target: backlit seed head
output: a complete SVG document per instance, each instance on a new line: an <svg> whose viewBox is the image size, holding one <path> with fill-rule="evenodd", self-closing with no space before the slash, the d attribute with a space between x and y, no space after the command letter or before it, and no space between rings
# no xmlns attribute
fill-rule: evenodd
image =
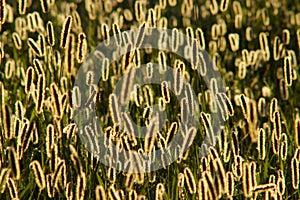
<svg viewBox="0 0 300 200"><path fill-rule="evenodd" d="M137 49L142 45L145 35L146 24L145 22L139 27L139 31L136 38L135 42L135 46Z"/></svg>
<svg viewBox="0 0 300 200"><path fill-rule="evenodd" d="M68 16L64 22L62 30L61 35L60 47L65 49L66 48L68 43L69 43L69 36L71 31L72 23L72 18L73 20L72 16Z"/></svg>
<svg viewBox="0 0 300 200"><path fill-rule="evenodd" d="M280 149L280 155L281 159L285 161L287 157L288 151L288 142L287 135L284 133L283 132L281 136Z"/></svg>
<svg viewBox="0 0 300 200"><path fill-rule="evenodd" d="M216 15L218 13L219 5L218 7L218 2L216 0L212 0L209 6L211 14L214 15Z"/></svg>
<svg viewBox="0 0 300 200"><path fill-rule="evenodd" d="M282 196L285 192L286 187L285 178L285 177L282 170L279 170L278 172L277 187L278 194Z"/></svg>
<svg viewBox="0 0 300 200"><path fill-rule="evenodd" d="M183 87L183 83L182 70L180 67L177 67L174 71L174 87L175 95L180 95Z"/></svg>
<svg viewBox="0 0 300 200"><path fill-rule="evenodd" d="M51 157L51 150L53 147L55 139L55 130L53 125L51 124L50 123L47 127L46 143L46 150L48 157Z"/></svg>
<svg viewBox="0 0 300 200"><path fill-rule="evenodd" d="M151 63L147 63L146 69L147 73L147 78L152 78L153 74L153 64Z"/></svg>
<svg viewBox="0 0 300 200"><path fill-rule="evenodd" d="M178 124L177 122L173 122L170 127L167 133L167 136L166 141L168 145L172 140L173 138L177 133L178 129Z"/></svg>
<svg viewBox="0 0 300 200"><path fill-rule="evenodd" d="M278 155L278 154L280 150L280 139L277 139L276 133L277 132L273 130L272 133L271 137L272 145L272 149L274 154L277 155Z"/></svg>
<svg viewBox="0 0 300 200"><path fill-rule="evenodd" d="M104 23L101 25L101 27L102 37L104 41L104 43L107 47L108 46L110 42L109 29L108 25Z"/></svg>
<svg viewBox="0 0 300 200"><path fill-rule="evenodd" d="M294 189L298 189L299 185L299 162L296 157L293 157L291 161L291 165L292 181L292 185Z"/></svg>
<svg viewBox="0 0 300 200"><path fill-rule="evenodd" d="M29 147L30 142L33 140L33 137L36 131L36 123L34 122L26 122L27 124L23 126L22 130L21 135L19 135L18 141L20 141L20 144L22 145L22 149L24 153ZM23 155L22 153L20 159L21 159Z"/></svg>
<svg viewBox="0 0 300 200"><path fill-rule="evenodd" d="M125 19L125 20L130 21L134 20L133 19L133 15L132 12L128 9L124 9L123 11Z"/></svg>
<svg viewBox="0 0 300 200"><path fill-rule="evenodd" d="M76 56L78 63L82 63L85 59L87 54L87 41L85 33L79 33L78 35L77 52Z"/></svg>
<svg viewBox="0 0 300 200"><path fill-rule="evenodd" d="M34 89L34 85L33 83L35 74L34 72L34 68L30 66L30 68L29 66L26 72L25 83L25 91L27 94Z"/></svg>
<svg viewBox="0 0 300 200"><path fill-rule="evenodd" d="M86 183L86 176L84 172L80 172L82 173L79 175L77 175L76 193L76 198L79 200L83 200L85 195Z"/></svg>
<svg viewBox="0 0 300 200"><path fill-rule="evenodd" d="M233 169L233 173L237 179L240 179L242 177L243 173L243 160L241 156L237 155L238 156L234 156L234 163L232 165Z"/></svg>
<svg viewBox="0 0 300 200"><path fill-rule="evenodd" d="M161 91L163 98L166 103L170 103L170 102L171 98L170 100L169 88L168 83L165 81L164 80L161 84Z"/></svg>
<svg viewBox="0 0 300 200"><path fill-rule="evenodd" d="M111 167L108 169L107 176L110 181L110 182L114 183L116 180L116 169L112 167Z"/></svg>
<svg viewBox="0 0 300 200"><path fill-rule="evenodd" d="M159 5L160 9L166 9L167 3L167 1L165 0L159 0Z"/></svg>
<svg viewBox="0 0 300 200"><path fill-rule="evenodd" d="M274 122L275 112L278 111L278 102L276 98L272 98L270 105L270 113L269 111L270 115L270 118L271 122Z"/></svg>
<svg viewBox="0 0 300 200"><path fill-rule="evenodd" d="M32 38L28 38L28 39L27 43L30 48L30 50L32 50L36 56L37 56L41 57L42 55L42 51L38 44L37 45L37 41L36 43Z"/></svg>
<svg viewBox="0 0 300 200"><path fill-rule="evenodd" d="M190 168L189 167L185 167L187 168L184 168L184 174L187 186L188 186L188 191L189 189L190 194L194 194L196 191L196 184L194 176Z"/></svg>
<svg viewBox="0 0 300 200"><path fill-rule="evenodd" d="M269 192L274 192L276 189L276 184L272 183L268 183L266 184L262 184L255 186L254 190L253 188L254 193Z"/></svg>
<svg viewBox="0 0 300 200"><path fill-rule="evenodd" d="M263 86L262 89L262 96L265 97L270 97L271 93L271 91L269 87L267 86Z"/></svg>
<svg viewBox="0 0 300 200"><path fill-rule="evenodd" d="M18 33L16 32L15 31L12 35L14 44L17 50L21 50L22 48L22 41Z"/></svg>
<svg viewBox="0 0 300 200"><path fill-rule="evenodd" d="M281 99L285 100L285 101L289 99L289 91L288 86L285 81L286 80L281 79L279 85L280 91L280 95Z"/></svg>
<svg viewBox="0 0 300 200"><path fill-rule="evenodd" d="M253 187L252 186L252 177L253 179L249 163L245 162L243 164L243 174L242 179L244 195L246 197L250 197L252 194Z"/></svg>
<svg viewBox="0 0 300 200"><path fill-rule="evenodd" d="M132 190L133 186L136 181L137 177L137 175L133 173L127 173L126 176L125 184L126 188L130 190L131 188Z"/></svg>
<svg viewBox="0 0 300 200"><path fill-rule="evenodd" d="M19 199L18 189L17 187L17 183L12 178L8 178L7 183L7 184L10 194L11 199Z"/></svg>
<svg viewBox="0 0 300 200"><path fill-rule="evenodd" d="M211 173L208 172L204 172L204 178L206 185L207 183L207 186L208 196L209 194L210 198L215 199L217 199L218 194L217 196L216 185L214 184L213 177L212 178Z"/></svg>
<svg viewBox="0 0 300 200"><path fill-rule="evenodd" d="M52 185L52 174L48 174L47 173L46 178L47 192L49 197L52 198L50 197L54 197L55 193L55 190L53 186Z"/></svg>
<svg viewBox="0 0 300 200"><path fill-rule="evenodd" d="M121 197L119 193L116 189L114 185L112 185L109 187L108 194L108 195L110 198L111 199L117 200L121 200Z"/></svg>
<svg viewBox="0 0 300 200"><path fill-rule="evenodd" d="M196 39L198 40L199 44L201 50L205 50L206 45L205 44L205 39L203 31L201 28L197 28L195 32Z"/></svg>
<svg viewBox="0 0 300 200"><path fill-rule="evenodd" d="M214 147L209 147L209 155L211 156L212 160L214 160L219 159L219 155L217 151Z"/></svg>
<svg viewBox="0 0 300 200"><path fill-rule="evenodd" d="M290 42L290 33L289 29L284 29L282 32L282 39L285 45L288 45Z"/></svg>
<svg viewBox="0 0 300 200"><path fill-rule="evenodd" d="M252 161L251 160L249 167L250 167L251 179L251 185L252 189L256 187L257 183L256 176L256 162Z"/></svg>
<svg viewBox="0 0 300 200"><path fill-rule="evenodd" d="M146 9L145 5L142 3L144 2L138 1L137 2L136 1L134 5L135 13L134 11L135 15L135 16L138 22L144 21L145 19L146 13L145 9Z"/></svg>
<svg viewBox="0 0 300 200"><path fill-rule="evenodd" d="M263 23L265 26L269 25L270 21L269 13L267 9L265 8L263 8L262 11L262 19Z"/></svg>
<svg viewBox="0 0 300 200"><path fill-rule="evenodd" d="M29 166L33 171L35 176L35 180L37 184L41 191L42 190L46 187L46 185L45 176L39 161L35 160L31 162Z"/></svg>
<svg viewBox="0 0 300 200"><path fill-rule="evenodd" d="M233 155L240 155L240 149L238 136L238 132L235 128L232 132L231 136L232 142L231 144L233 153L235 154Z"/></svg>
<svg viewBox="0 0 300 200"><path fill-rule="evenodd" d="M95 76L93 71L88 71L86 75L86 85L90 85L94 84L94 78Z"/></svg>
<svg viewBox="0 0 300 200"><path fill-rule="evenodd" d="M58 88L57 84L53 83L50 86L50 90L52 95L53 101L53 108L55 112L57 118L61 118L63 113L61 102L61 94Z"/></svg>
<svg viewBox="0 0 300 200"><path fill-rule="evenodd" d="M220 11L223 12L227 11L229 3L229 0L222 0L220 4Z"/></svg>
<svg viewBox="0 0 300 200"><path fill-rule="evenodd" d="M239 14L235 16L234 24L236 29L241 29L242 25L242 14Z"/></svg>
<svg viewBox="0 0 300 200"><path fill-rule="evenodd" d="M207 185L206 181L202 178L198 181L197 191L198 195L198 199L208 199Z"/></svg>
<svg viewBox="0 0 300 200"><path fill-rule="evenodd" d="M40 76L39 74L37 85L38 86L37 90L36 107L35 107L38 114L42 113L43 111L44 102L45 98L45 94L46 82L45 77L42 73Z"/></svg>
<svg viewBox="0 0 300 200"><path fill-rule="evenodd" d="M114 23L112 26L113 33L117 46L121 46L122 44L122 37L121 32L119 26L119 25Z"/></svg>
<svg viewBox="0 0 300 200"><path fill-rule="evenodd" d="M107 198L107 197L104 187L101 185L97 185L95 191L96 200L106 200Z"/></svg>
<svg viewBox="0 0 300 200"><path fill-rule="evenodd" d="M146 200L147 199L145 195L138 195L138 198L136 199L141 200Z"/></svg>
<svg viewBox="0 0 300 200"><path fill-rule="evenodd" d="M275 61L278 61L279 60L281 55L279 54L281 54L280 49L281 51L280 46L281 44L279 36L275 36L274 40L273 49L273 56Z"/></svg>
<svg viewBox="0 0 300 200"><path fill-rule="evenodd" d="M118 101L116 95L112 93L111 95L110 93L109 100L109 106L111 115L114 123L118 124L121 123L121 119L120 117L118 105Z"/></svg>
<svg viewBox="0 0 300 200"><path fill-rule="evenodd" d="M177 176L177 185L179 188L183 188L184 187L185 177L183 173L179 173Z"/></svg>
<svg viewBox="0 0 300 200"><path fill-rule="evenodd" d="M226 121L228 119L227 108L226 104L225 103L220 94L217 94L216 97L216 101L219 109L222 115L223 120Z"/></svg>
<svg viewBox="0 0 300 200"><path fill-rule="evenodd" d="M265 107L267 107L266 103L266 99L264 97L260 97L262 98L259 98L258 103L258 112L259 116L264 117L266 116L267 108Z"/></svg>
<svg viewBox="0 0 300 200"><path fill-rule="evenodd" d="M166 55L163 51L160 51L158 54L159 70L160 73L162 73L166 71L167 64L167 60Z"/></svg>
<svg viewBox="0 0 300 200"><path fill-rule="evenodd" d="M21 177L20 161L19 158L18 158L14 147L8 147L8 156L10 165L11 173L10 177L14 179L15 180L19 180Z"/></svg>
<svg viewBox="0 0 300 200"><path fill-rule="evenodd" d="M235 184L234 177L233 173L229 171L229 172L226 173L226 191L228 196L233 196L234 192Z"/></svg>
<svg viewBox="0 0 300 200"><path fill-rule="evenodd" d="M218 183L218 189L219 193L222 193L226 191L226 175L224 167L220 159L221 158L219 158L212 161L214 166L215 172L216 170L217 178L216 176L217 180L216 180Z"/></svg>
<svg viewBox="0 0 300 200"><path fill-rule="evenodd" d="M273 131L275 131L275 136L278 141L281 137L281 119L279 111L275 111L274 114L274 120L273 124L274 128Z"/></svg>
<svg viewBox="0 0 300 200"><path fill-rule="evenodd" d="M74 196L72 189L72 183L70 182L69 181L66 185L65 193L67 198L67 200L72 200Z"/></svg>
<svg viewBox="0 0 300 200"><path fill-rule="evenodd" d="M300 50L300 29L297 29L296 34L297 35L298 47Z"/></svg>
<svg viewBox="0 0 300 200"><path fill-rule="evenodd" d="M165 187L162 183L158 183L156 186L155 199L156 200L160 200L164 199Z"/></svg>
<svg viewBox="0 0 300 200"><path fill-rule="evenodd" d="M9 178L10 178L10 174L11 170L10 168L3 168L1 169L0 180L0 188L1 194L4 193L4 192L6 188L6 184Z"/></svg>
<svg viewBox="0 0 300 200"><path fill-rule="evenodd" d="M247 97L243 94L241 95L240 95L239 99L240 103L245 119L248 119L249 115L249 105L248 101L249 101Z"/></svg>
<svg viewBox="0 0 300 200"><path fill-rule="evenodd" d="M239 34L235 33L231 33L231 35L230 33L228 37L229 39L230 45L233 52L237 52L235 51L239 50L239 41L240 39Z"/></svg>
<svg viewBox="0 0 300 200"><path fill-rule="evenodd" d="M13 135L14 137L19 135L19 133L21 130L21 120L19 118L15 117L14 122L14 130Z"/></svg>
<svg viewBox="0 0 300 200"><path fill-rule="evenodd" d="M210 117L210 115L203 112L201 112L201 118L204 129L204 133L208 136L208 138L211 143L211 144L215 144L215 138L211 122Z"/></svg>
<svg viewBox="0 0 300 200"><path fill-rule="evenodd" d="M296 118L294 122L294 137L296 146L300 146L300 119L298 118Z"/></svg>
<svg viewBox="0 0 300 200"><path fill-rule="evenodd" d="M287 86L291 86L292 84L292 80L293 80L292 76L293 70L292 64L292 60L291 56L286 56L284 59L284 79Z"/></svg>
<svg viewBox="0 0 300 200"><path fill-rule="evenodd" d="M102 75L102 79L103 81L107 81L109 77L109 60L108 58L104 58L102 64L102 72L101 70Z"/></svg>
<svg viewBox="0 0 300 200"><path fill-rule="evenodd" d="M122 82L122 86L120 94L120 101L122 104L126 104L130 97L130 92L132 91L134 79L135 73L136 72L135 68L130 68L128 72L123 75L124 81Z"/></svg>
<svg viewBox="0 0 300 200"><path fill-rule="evenodd" d="M46 0L40 0L43 13L47 13L49 8L48 1Z"/></svg>
<svg viewBox="0 0 300 200"><path fill-rule="evenodd" d="M42 75L40 74L45 74L44 68L42 62L38 59L34 59L33 62L34 67L37 74Z"/></svg>
<svg viewBox="0 0 300 200"><path fill-rule="evenodd" d="M38 42L41 49L42 56L45 56L46 50L46 42L44 34L39 34L38 37Z"/></svg>
<svg viewBox="0 0 300 200"><path fill-rule="evenodd" d="M18 8L20 15L24 15L26 13L27 1L28 0L19 0L18 4L19 2Z"/></svg>
<svg viewBox="0 0 300 200"><path fill-rule="evenodd" d="M259 159L264 160L266 156L266 134L264 129L262 127L260 130L259 128L258 135L258 144L257 142L258 155Z"/></svg>
<svg viewBox="0 0 300 200"><path fill-rule="evenodd" d="M179 46L179 32L177 28L173 28L172 31L171 44L171 48L173 51L177 51Z"/></svg>

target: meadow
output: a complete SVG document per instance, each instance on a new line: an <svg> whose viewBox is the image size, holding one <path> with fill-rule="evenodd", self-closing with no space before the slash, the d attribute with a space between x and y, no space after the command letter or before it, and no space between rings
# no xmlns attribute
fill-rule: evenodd
<svg viewBox="0 0 300 200"><path fill-rule="evenodd" d="M297 95L300 91L298 58L300 54L300 3L287 0L173 0L148 1L144 0L17 0L0 0L0 199L130 199L134 200L153 199L299 199L300 125L300 102ZM168 44L170 49L140 48L151 33L150 28L170 29L169 39L160 39L152 46ZM138 159L147 154L154 156L156 149L165 153L154 159L157 169L141 165ZM143 81L169 70L173 72L161 77L172 80L154 84L144 84ZM118 56L121 47L128 52L115 59L104 57L99 44ZM101 70L88 70L91 65L102 66ZM114 93L121 79L126 82ZM141 126L148 127L145 138L140 137L145 131ZM173 145L172 140L179 136L178 144ZM139 157L131 156L127 152L136 152ZM136 75L142 67L146 70L142 74Z"/></svg>

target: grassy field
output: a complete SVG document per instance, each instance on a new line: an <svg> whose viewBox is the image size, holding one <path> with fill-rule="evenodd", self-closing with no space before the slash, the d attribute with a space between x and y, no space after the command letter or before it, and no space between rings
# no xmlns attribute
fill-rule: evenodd
<svg viewBox="0 0 300 200"><path fill-rule="evenodd" d="M0 199L173 199L299 199L300 125L300 103L298 95L300 91L298 58L300 54L300 2L285 0L161 0L157 1L107 0L20 0L16 1L0 0ZM127 164L134 158L121 154L130 161L114 159L120 170L101 162L116 152L107 143L114 144L119 150L137 152L141 155L155 150L163 150L177 158L169 164L164 157L155 159L163 168L139 174L138 166ZM149 49L139 49L149 28L168 28L174 34L169 41L159 40L157 45L170 42L171 50ZM183 93L179 79L159 84L134 84L133 80L142 80L162 73L168 67L189 84ZM98 61L95 50L100 43L114 50L112 40L118 43L119 39L123 43L116 46L115 53L122 47L129 49L128 53L117 58ZM117 83L124 76L126 82L118 93L128 96L127 111L118 111L118 99L113 93ZM177 150L167 148L174 136L181 136L183 143L176 146L180 149L191 142L189 148L180 156ZM161 128L146 138L135 138L134 134L142 135L142 129L133 127L133 122L139 126ZM97 76L96 71L79 71L93 57L95 66L104 66ZM96 113L102 132L93 124L80 123L88 118ZM139 69L142 64L147 70L144 76L129 74ZM138 29L138 34L132 36L118 33ZM191 119L197 119L199 123L190 128L186 126ZM222 79L211 78L210 73L220 73ZM177 44L185 56L174 53ZM164 113L167 120L161 124L162 115L158 116L154 113ZM219 122L214 122L214 113L219 113ZM100 143L104 143L105 148L96 151ZM208 53L206 58L202 60L200 52ZM189 100L194 97L195 104L189 104ZM176 33L183 33L183 37L175 37ZM174 91L169 90L172 84L176 85ZM86 87L76 87L75 82ZM130 84L134 90L127 92ZM84 76L84 80L78 80L78 76ZM133 119L126 124L129 115ZM92 152L86 146L93 145ZM193 117L185 118L186 112ZM183 96L183 100L178 100L179 94ZM158 63L158 69L151 63ZM212 145L206 144L206 137ZM134 169L130 173L125 168ZM91 113L92 107L97 110ZM96 77L101 77L99 82Z"/></svg>

